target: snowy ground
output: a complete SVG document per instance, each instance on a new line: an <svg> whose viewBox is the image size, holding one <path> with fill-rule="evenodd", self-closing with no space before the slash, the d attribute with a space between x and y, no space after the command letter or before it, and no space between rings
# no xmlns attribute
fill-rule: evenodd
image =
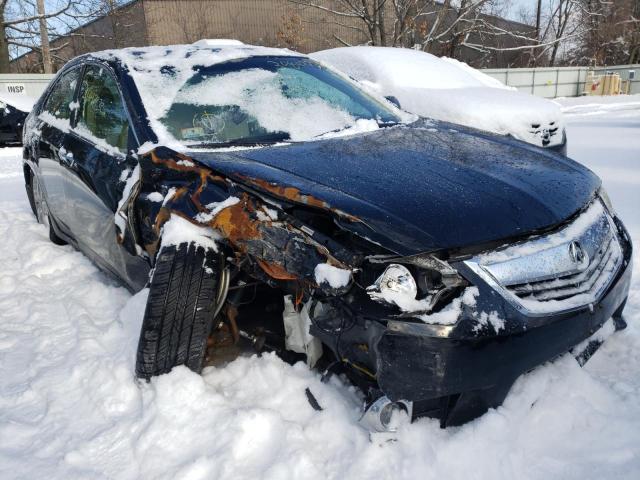
<svg viewBox="0 0 640 480"><path fill-rule="evenodd" d="M29 211L23 188L18 149L0 150L0 265L0 478L90 479L99 478L365 479L431 478L436 479L640 479L640 256L636 253L634 286L626 311L630 328L613 336L583 370L568 355L519 379L502 407L463 427L442 430L430 419L402 426L394 442L381 435L371 437L357 425L357 405L341 385L321 385L317 376L301 365L290 367L271 355L240 359L223 368L206 370L202 378L181 367L149 384L138 384L133 378L134 354L145 298L143 293L133 297L102 275L85 257L69 248L52 245ZM640 105L631 109L594 107L577 109L568 117L570 154L600 173L618 210L640 246ZM304 389L309 386L325 410L317 413L307 404ZM561 101L566 109L574 106L571 99Z"/></svg>

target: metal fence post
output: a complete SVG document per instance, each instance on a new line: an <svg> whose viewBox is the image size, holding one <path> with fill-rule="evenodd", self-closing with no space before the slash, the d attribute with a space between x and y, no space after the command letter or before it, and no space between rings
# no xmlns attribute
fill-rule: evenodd
<svg viewBox="0 0 640 480"><path fill-rule="evenodd" d="M531 94L534 95L535 93L535 82L536 74L536 70L534 67L532 75L532 79Z"/></svg>

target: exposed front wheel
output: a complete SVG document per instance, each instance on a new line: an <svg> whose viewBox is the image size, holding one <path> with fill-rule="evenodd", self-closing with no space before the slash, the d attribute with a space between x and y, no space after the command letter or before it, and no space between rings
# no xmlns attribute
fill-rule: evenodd
<svg viewBox="0 0 640 480"><path fill-rule="evenodd" d="M207 250L192 243L183 243L177 246L163 247L158 256L151 280L149 294L138 345L136 371L137 377L146 378L168 372L176 365L185 365L197 373L202 370L206 352L208 336L211 332L217 305L216 297L220 280L220 268L218 256L214 251Z"/></svg>
<svg viewBox="0 0 640 480"><path fill-rule="evenodd" d="M38 179L31 170L30 175L30 183L26 186L31 208L39 223L43 224L48 231L49 240L58 245L64 245L68 242L66 242L56 234L51 224L51 219L50 214L39 179Z"/></svg>

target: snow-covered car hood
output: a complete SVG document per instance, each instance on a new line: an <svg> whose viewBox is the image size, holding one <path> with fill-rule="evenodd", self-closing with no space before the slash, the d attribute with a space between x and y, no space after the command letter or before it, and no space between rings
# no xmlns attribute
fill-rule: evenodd
<svg viewBox="0 0 640 480"><path fill-rule="evenodd" d="M560 109L558 105L550 101L516 91L486 87L475 87L471 88L441 89L407 88L392 89L384 94L394 95L399 101L403 109L424 116L481 129L503 135L511 135L516 138L538 146L553 146L563 143L564 125ZM549 140L549 144L543 145L545 134Z"/></svg>
<svg viewBox="0 0 640 480"><path fill-rule="evenodd" d="M565 157L541 151L505 137L494 136L455 125L422 119L412 124L386 128L358 135L270 147L221 152L189 152L194 159L229 177L258 189L266 182L282 187L291 187L361 220L344 223L344 227L376 242L397 253L410 254L441 249L468 247L510 239L557 226L582 209L593 197L600 184L599 179L587 169Z"/></svg>

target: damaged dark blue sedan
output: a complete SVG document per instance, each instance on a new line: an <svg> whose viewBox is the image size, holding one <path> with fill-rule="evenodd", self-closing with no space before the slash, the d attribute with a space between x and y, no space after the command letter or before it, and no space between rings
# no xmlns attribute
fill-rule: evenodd
<svg viewBox="0 0 640 480"><path fill-rule="evenodd" d="M136 48L95 53L72 60L58 74L27 119L24 134L24 170L27 193L33 209L54 243L71 243L133 291L150 288L139 341L136 374L143 379L162 374L181 364L199 372L206 365L219 365L247 352L275 351L288 362L304 361L327 376L340 373L364 393L363 421L372 429L386 430L395 411L438 418L443 426L461 424L501 404L517 376L570 350L583 363L596 350L606 332L625 327L622 313L630 285L631 241L595 174L566 158L516 140L409 115L358 86L342 74L296 53L226 42L206 41L184 46ZM309 390L311 404L321 409Z"/></svg>

